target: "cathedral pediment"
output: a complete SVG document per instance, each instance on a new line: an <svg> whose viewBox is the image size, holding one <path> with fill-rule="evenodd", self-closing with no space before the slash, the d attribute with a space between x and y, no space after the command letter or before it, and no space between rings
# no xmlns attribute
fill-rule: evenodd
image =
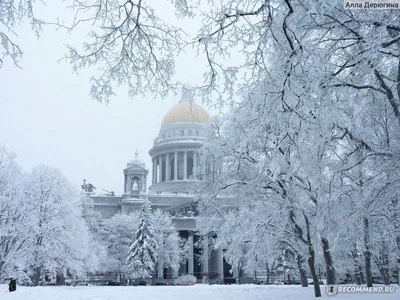
<svg viewBox="0 0 400 300"><path fill-rule="evenodd" d="M148 174L148 170L146 168L144 161L139 158L138 155L138 151L135 152L135 157L127 163L127 167L123 170L124 174L130 173L129 174L135 173L138 174Z"/></svg>
<svg viewBox="0 0 400 300"><path fill-rule="evenodd" d="M130 163L127 168L124 169L124 173L130 171L141 171L143 172L148 170L144 167L134 163Z"/></svg>

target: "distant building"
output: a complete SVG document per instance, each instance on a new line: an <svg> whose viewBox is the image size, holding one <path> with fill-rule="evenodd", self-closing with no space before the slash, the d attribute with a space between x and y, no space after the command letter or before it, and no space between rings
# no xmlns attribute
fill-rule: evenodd
<svg viewBox="0 0 400 300"><path fill-rule="evenodd" d="M199 179L195 177L195 171L198 166L198 150L202 147L204 139L206 126L210 119L209 115L203 107L195 103L192 90L184 86L180 102L170 109L162 121L159 134L149 152L152 159L152 173L151 184L147 194L147 180L148 170L136 151L134 159L128 162L126 167L123 171L124 177L124 191L122 195L91 195L95 208L105 218L109 218L118 213L128 213L139 210L144 200L148 198L153 210L158 209L169 211L173 217L174 224L182 237L187 238L191 246L189 257L186 263L182 264L178 270L165 269L159 268L157 277L164 278L176 277L182 274L192 274L200 278L207 276L211 278L224 277L233 277L228 271L232 268L224 262L222 249L210 251L205 250L203 255L199 255L200 251L195 245L199 237L195 235L197 210L195 205L193 192ZM234 274L238 272L234 270Z"/></svg>

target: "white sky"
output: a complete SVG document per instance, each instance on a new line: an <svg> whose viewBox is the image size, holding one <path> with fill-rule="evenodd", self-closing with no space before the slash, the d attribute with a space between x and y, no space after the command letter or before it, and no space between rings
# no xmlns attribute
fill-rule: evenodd
<svg viewBox="0 0 400 300"><path fill-rule="evenodd" d="M158 132L163 117L173 105L179 101L179 95L166 99L140 98L129 98L124 89L113 99L109 106L101 104L90 98L89 69L78 76L72 73L71 65L56 62L66 51L64 45L78 37L46 27L39 41L27 26L22 26L16 29L20 37L16 40L25 54L21 63L22 69L15 68L7 59L0 70L0 143L16 153L18 162L25 171L29 171L34 165L44 164L59 168L72 183L79 185L84 177L97 187L114 191L119 195L123 190L123 179L122 170L137 150L151 172L151 160L148 153ZM201 84L206 62L196 58L194 50L186 49L187 54L178 58L176 79L182 82L188 82L194 85ZM192 20L180 21L185 30L196 32L194 25L199 23ZM162 8L164 16L174 19L172 7L168 5ZM47 7L42 13L46 15L53 15L62 8ZM152 177L149 173L148 184Z"/></svg>

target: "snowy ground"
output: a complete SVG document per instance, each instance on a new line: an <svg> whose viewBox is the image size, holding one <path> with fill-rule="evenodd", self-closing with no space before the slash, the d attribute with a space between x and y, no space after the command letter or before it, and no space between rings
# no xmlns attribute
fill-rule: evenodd
<svg viewBox="0 0 400 300"><path fill-rule="evenodd" d="M70 287L59 287L55 286L39 287L18 287L16 292L8 293L8 285L0 285L0 300L7 300L11 299L18 300L121 300L199 300L270 300L295 300L314 299L312 287L306 288L302 288L298 286L270 286L248 285L231 285L225 286L217 285L173 286L155 286L121 287L117 286L107 287L88 286ZM367 294L363 293L353 294L341 294L334 296L327 296L323 289L323 298L353 300L391 300L400 299L400 287L394 293L386 294Z"/></svg>

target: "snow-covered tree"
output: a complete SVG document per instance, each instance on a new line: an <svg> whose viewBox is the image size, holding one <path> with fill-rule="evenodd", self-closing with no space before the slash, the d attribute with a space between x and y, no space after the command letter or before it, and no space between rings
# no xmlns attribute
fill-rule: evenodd
<svg viewBox="0 0 400 300"><path fill-rule="evenodd" d="M22 280L33 278L34 283L38 284L40 278L46 275L52 275L61 270L77 275L81 275L96 269L98 265L98 251L94 251L97 245L90 235L82 218L82 207L78 197L73 188L57 169L41 166L34 168L31 173L24 176L15 162L15 155L7 151L4 147L0 145L0 263L0 278L18 277Z"/></svg>
<svg viewBox="0 0 400 300"><path fill-rule="evenodd" d="M89 23L93 30L89 33L87 41L83 47L69 47L69 52L66 58L72 64L75 71L91 66L96 66L101 72L92 78L91 96L101 102L108 102L110 97L114 95L114 84L123 84L128 87L130 95L144 94L149 91L155 94L165 96L180 87L172 80L175 70L175 57L183 50L184 42L183 38L184 32L178 27L163 20L158 16L157 5L153 4L148 1L128 1L110 0L105 3L101 0L91 0L84 2L75 2L73 7L76 13L72 27L79 28L80 23ZM188 1L173 1L179 13L183 15L190 15Z"/></svg>
<svg viewBox="0 0 400 300"><path fill-rule="evenodd" d="M223 124L216 123L211 135L202 150L202 164L222 164L222 172L211 172L204 174L205 182L201 193L204 199L200 207L206 223L218 224L213 229L222 240L228 238L235 240L235 234L226 235L218 233L226 226L213 222L206 222L210 218L216 219L219 217L225 223L228 230L232 230L231 222L244 225L247 232L254 229L254 234L244 237L238 247L239 253L246 249L246 253L252 253L252 261L247 265L253 265L256 257L260 260L264 257L261 251L249 247L259 247L260 243L258 236L262 236L265 230L266 237L260 240L266 243L262 247L267 248L273 246L279 236L293 245L293 240L300 245L297 250L302 257L309 257L308 264L315 283L316 294L320 295L315 265L316 255L315 251L316 227L312 224L317 205L315 197L309 189L308 178L299 172L299 168L306 159L303 154L311 156L310 149L302 151L301 145L307 146L311 144L307 139L307 130L296 136L299 132L298 120L289 111L285 113L279 102L274 99L258 98L264 91L250 96L249 101L244 101L243 105L226 116ZM238 212L224 212L225 207L236 207ZM235 250L230 259L238 259L242 256ZM226 250L237 244L228 240L226 244ZM214 167L198 169L209 170L220 170Z"/></svg>
<svg viewBox="0 0 400 300"><path fill-rule="evenodd" d="M9 58L17 67L22 56L23 52L14 39L18 36L15 30L20 24L22 22L26 22L30 24L35 33L39 36L40 31L42 30L43 22L36 17L34 8L35 4L35 0L2 0L0 3L0 68L3 63L3 58Z"/></svg>
<svg viewBox="0 0 400 300"><path fill-rule="evenodd" d="M354 174L361 160L354 157L360 149L365 149L364 142L349 136L343 135L343 131L330 125L319 116L328 116L328 108L332 114L336 108L332 106L320 106L319 113L302 118L295 117L292 112L282 108L276 99L263 96L265 92L258 93L256 91L236 109L226 116L225 124L216 124L203 150L202 164L222 164L222 172L211 172L205 175L205 186L201 192L208 198L200 208L207 223L215 224L217 234L226 227L231 234L220 234L221 239L235 238L238 234L231 229L236 222L258 231L266 229L269 236L280 236L293 245L297 243L295 250L303 257L309 257L308 264L315 281L319 282L315 270L315 264L320 254L324 259L329 280L335 281L334 249L344 234L349 234L349 228L338 224L360 224L361 218L355 218L362 213L370 217L375 214L367 208L370 204L377 205L377 198L368 193L361 197ZM363 180L364 190L380 172L372 171L373 160L363 165L368 175ZM234 252L236 243L226 241L227 254ZM229 205L237 207L238 212L224 212L223 208ZM207 222L210 217L219 218L224 224ZM233 254L232 258L239 258L242 245L238 245L239 253ZM228 199L235 195L230 203L223 203L224 195ZM383 181L377 180L371 187L377 188ZM357 206L351 207L348 199L349 195ZM246 249L251 245L251 235L248 236ZM340 117L338 109L331 119ZM355 233L351 237L354 241L360 233ZM219 169L203 167L203 170ZM265 238L261 241L268 241L272 238ZM341 116L341 120L349 121Z"/></svg>
<svg viewBox="0 0 400 300"><path fill-rule="evenodd" d="M94 209L94 205L93 201L88 193L82 192L80 196L81 200L82 210L82 215L88 229L88 235L89 249L92 249L89 253L89 257L87 257L88 265L92 265L94 263L90 260L95 260L99 266L99 270L105 270L109 264L109 259L107 254L106 243L104 236L104 228L102 227L101 220L102 219L101 214Z"/></svg>
<svg viewBox="0 0 400 300"><path fill-rule="evenodd" d="M29 242L29 225L27 218L26 204L21 194L22 182L22 173L16 162L14 153L10 152L0 143L0 280L11 277L23 277L23 270L25 265L26 249Z"/></svg>
<svg viewBox="0 0 400 300"><path fill-rule="evenodd" d="M27 175L24 190L24 200L27 201L29 214L28 220L31 231L30 235L29 254L27 264L35 285L39 285L40 279L61 269L77 276L82 275L89 271L95 271L98 265L98 261L90 256L89 239L88 230L82 216L82 207L80 201L79 196L71 185L58 169L42 166L34 167L31 173Z"/></svg>
<svg viewBox="0 0 400 300"><path fill-rule="evenodd" d="M156 244L158 245L157 251L157 259L155 269L156 271L161 264L164 269L170 267L174 270L178 270L181 262L185 256L184 248L178 232L175 228L172 222L172 218L168 212L164 212L158 209L152 213L151 217L153 225L155 237ZM155 276L152 277L155 279Z"/></svg>
<svg viewBox="0 0 400 300"><path fill-rule="evenodd" d="M398 25L398 15L389 10L380 12L361 10L349 14L340 1L325 1L302 2L288 1L248 2L227 0L212 7L205 17L198 39L207 55L210 68L208 79L212 90L222 84L231 100L237 91L243 98L233 109L222 128L217 126L205 148L204 163L223 161L223 173L214 172L207 177L208 185L203 191L208 192L211 208L202 207L208 218L212 214L211 210L223 207L218 197L221 193L235 195L235 201L241 211L263 200L268 210L281 212L287 226L277 226L273 219L254 213L253 227L267 224L269 228L283 229L286 237L295 237L305 248L314 282L318 282L313 265L320 254L324 259L329 281L335 281L335 264L341 256L333 257L336 248L342 250L341 239L351 231L351 240L364 236L361 245L369 281L371 282L372 221L385 214L376 211L397 202L386 202L380 194L387 191L394 178L388 180L390 174L394 174L391 165L398 165L397 147L398 117L398 91L395 84L398 80ZM229 63L224 59L236 49L245 54ZM393 200L398 194L394 193L388 198ZM224 213L217 209L225 223ZM315 283L316 296L321 295ZM391 208L392 213L399 210Z"/></svg>
<svg viewBox="0 0 400 300"><path fill-rule="evenodd" d="M130 275L134 278L149 278L153 276L158 258L157 253L158 247L152 222L151 215L151 208L149 203L146 199L142 206L140 217L140 224L133 238L134 240L132 244L129 248L127 260L128 260L128 268Z"/></svg>
<svg viewBox="0 0 400 300"><path fill-rule="evenodd" d="M111 271L118 272L120 278L123 278L127 274L128 268L128 264L127 259L130 247L134 238L134 235L140 223L139 213L132 213L130 214L117 214L104 222L103 227L103 236L107 249L107 261L106 270Z"/></svg>
<svg viewBox="0 0 400 300"><path fill-rule="evenodd" d="M99 222L102 218L101 214L97 211L94 208L94 204L93 200L90 196L90 195L84 192L82 192L80 196L82 208L82 215L85 220L87 225L91 232L95 233L93 234L98 234L99 228L100 228L99 223Z"/></svg>

